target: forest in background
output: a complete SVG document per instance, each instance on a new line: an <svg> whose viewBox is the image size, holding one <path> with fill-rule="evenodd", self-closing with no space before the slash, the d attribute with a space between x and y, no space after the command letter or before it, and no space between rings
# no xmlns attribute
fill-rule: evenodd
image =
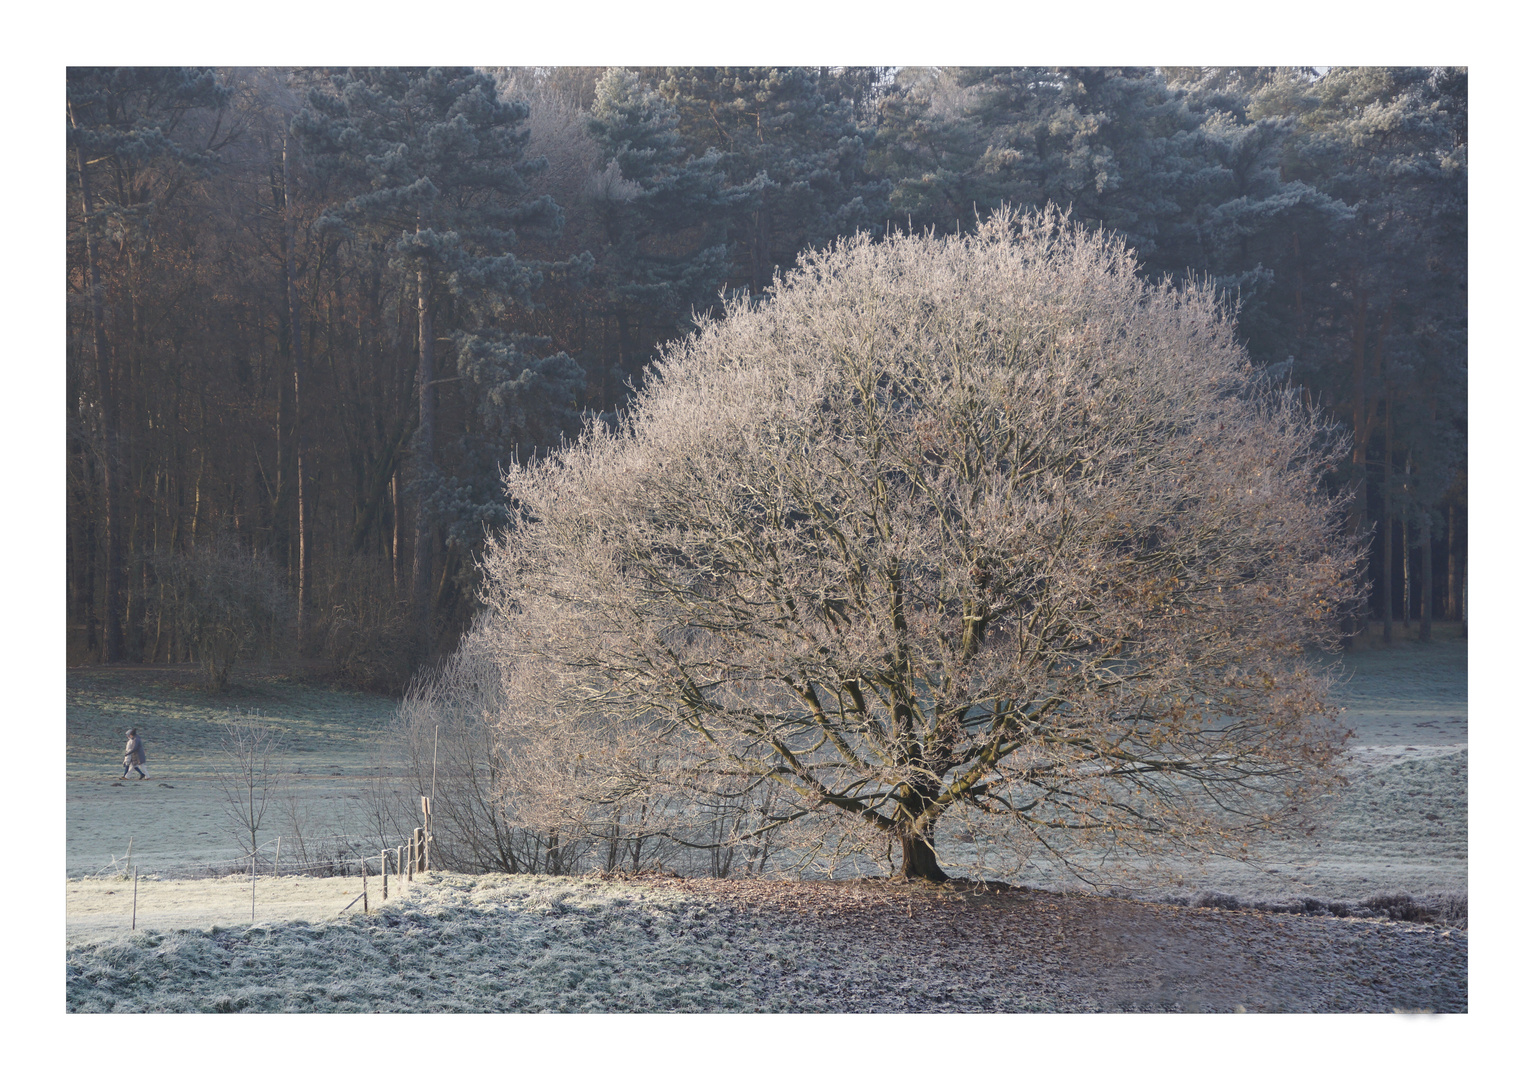
<svg viewBox="0 0 1534 1080"><path fill-rule="evenodd" d="M213 675L260 651L308 658L318 672L356 686L397 692L422 665L449 652L475 613L479 547L507 518L500 471L575 434L586 416L616 414L658 346L721 309L721 294L761 295L801 251L859 231L968 230L993 207L1069 206L1075 219L1114 230L1137 249L1147 277L1207 277L1239 299L1239 332L1256 364L1303 388L1353 435L1352 461L1332 481L1358 490L1350 527L1372 533L1370 617L1386 633L1465 619L1468 79L1464 68L559 68L451 69L69 69L67 77L67 589L70 657L111 662L204 662Z"/></svg>

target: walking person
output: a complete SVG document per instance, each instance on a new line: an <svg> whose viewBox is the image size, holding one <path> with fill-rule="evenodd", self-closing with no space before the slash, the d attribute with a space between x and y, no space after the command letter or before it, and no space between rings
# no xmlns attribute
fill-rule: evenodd
<svg viewBox="0 0 1534 1080"><path fill-rule="evenodd" d="M123 761L123 779L127 778L130 768L138 773L137 779L142 780L148 778L140 766L147 760L142 741L139 737L135 728L129 728L126 733L128 738Z"/></svg>

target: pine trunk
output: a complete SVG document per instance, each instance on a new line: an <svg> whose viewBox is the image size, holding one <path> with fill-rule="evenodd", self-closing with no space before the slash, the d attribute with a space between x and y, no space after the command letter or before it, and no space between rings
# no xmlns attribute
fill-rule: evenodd
<svg viewBox="0 0 1534 1080"><path fill-rule="evenodd" d="M1456 588L1457 561L1454 557L1454 502L1448 505L1448 519L1443 526L1443 557L1447 560L1443 565L1443 618L1454 620L1459 617L1459 593Z"/></svg>
<svg viewBox="0 0 1534 1080"><path fill-rule="evenodd" d="M431 527L424 506L425 488L434 466L434 413L435 395L433 361L433 334L427 273L422 269L418 274L418 322L419 344L418 379L419 397L419 426L415 434L414 451L417 480L423 486L415 501L415 538L412 569L412 607L414 620L423 643L427 640L433 570Z"/></svg>
<svg viewBox="0 0 1534 1080"><path fill-rule="evenodd" d="M400 566L403 538L403 514L399 468L396 462L390 483L392 519L392 534L390 540L390 560L393 585L397 597L400 589Z"/></svg>
<svg viewBox="0 0 1534 1080"><path fill-rule="evenodd" d="M1383 600L1382 638L1386 643L1393 642L1393 629L1396 577L1394 522L1392 511L1393 475L1393 448L1390 409L1390 401L1388 393L1385 400L1385 444L1384 473L1382 487L1382 516L1384 529Z"/></svg>
<svg viewBox="0 0 1534 1080"><path fill-rule="evenodd" d="M284 196L285 272L293 383L293 433L297 506L297 612L296 637L301 649L308 633L308 614L313 601L311 593L310 522L306 510L304 430L303 426L304 372L301 308L296 278L295 229L291 199L292 184L287 143L284 138L282 159Z"/></svg>
<svg viewBox="0 0 1534 1080"><path fill-rule="evenodd" d="M85 648L88 655L97 658L101 657L100 628L95 589L97 569L97 539L94 513L89 505L88 494L91 489L92 463L88 449L82 449L82 475L85 479L85 489L87 493L87 503L81 516L81 541L79 545L83 564L81 568L78 601L84 616Z"/></svg>
<svg viewBox="0 0 1534 1080"><path fill-rule="evenodd" d="M105 662L122 661L125 651L123 631L124 599L122 564L122 513L118 479L118 427L114 381L111 374L111 356L105 331L101 283L91 222L92 200L89 178L83 151L77 148L76 157L81 193L95 368L102 432L101 478L103 531L105 536L103 598L103 641L101 659Z"/></svg>
<svg viewBox="0 0 1534 1080"><path fill-rule="evenodd" d="M1395 595L1395 552L1394 520L1388 515L1383 518L1384 548L1384 559L1382 571L1382 640L1387 643L1393 642L1393 630Z"/></svg>
<svg viewBox="0 0 1534 1080"><path fill-rule="evenodd" d="M1421 516L1420 531L1422 552L1421 581L1420 593L1421 597L1421 607L1419 641L1431 642L1433 591L1433 572L1431 516L1425 511Z"/></svg>

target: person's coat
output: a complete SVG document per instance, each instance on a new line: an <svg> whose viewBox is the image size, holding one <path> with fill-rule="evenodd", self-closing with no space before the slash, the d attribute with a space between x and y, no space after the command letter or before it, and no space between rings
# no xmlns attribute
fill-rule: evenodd
<svg viewBox="0 0 1534 1080"><path fill-rule="evenodd" d="M129 737L125 750L124 763L130 765L142 765L147 759L140 739L136 734Z"/></svg>

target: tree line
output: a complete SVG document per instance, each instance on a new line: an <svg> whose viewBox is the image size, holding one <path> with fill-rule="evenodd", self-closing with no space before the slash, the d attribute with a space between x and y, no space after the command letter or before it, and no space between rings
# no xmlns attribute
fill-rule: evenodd
<svg viewBox="0 0 1534 1080"><path fill-rule="evenodd" d="M72 653L110 662L189 660L213 625L224 655L286 642L351 683L398 690L422 662L451 650L475 614L485 538L509 522L501 474L556 447L591 414L616 419L661 343L762 294L807 251L862 232L972 233L995 208L1068 207L1073 221L1110 229L1135 249L1144 277L1205 280L1239 301L1238 334L1256 365L1300 388L1349 431L1353 449L1327 482L1356 491L1349 525L1370 540L1368 613L1390 635L1395 620L1463 619L1466 574L1467 78L1463 68L1109 68L254 69L72 68L67 75L68 325L68 601Z"/></svg>

